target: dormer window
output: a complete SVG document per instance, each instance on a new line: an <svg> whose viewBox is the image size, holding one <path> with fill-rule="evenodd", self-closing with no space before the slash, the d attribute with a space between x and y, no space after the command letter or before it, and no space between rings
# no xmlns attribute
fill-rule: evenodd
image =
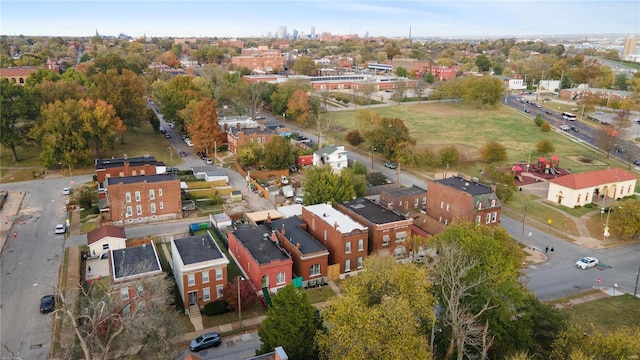
<svg viewBox="0 0 640 360"><path fill-rule="evenodd" d="M477 210L482 210L482 204L483 203L479 202L478 201Z"/></svg>
<svg viewBox="0 0 640 360"><path fill-rule="evenodd" d="M495 207L496 205L496 201L497 200L493 199L491 201L491 207Z"/></svg>

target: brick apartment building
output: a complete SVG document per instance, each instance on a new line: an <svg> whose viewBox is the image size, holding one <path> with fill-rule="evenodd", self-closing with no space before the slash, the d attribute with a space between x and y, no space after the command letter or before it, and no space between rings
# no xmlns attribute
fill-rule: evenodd
<svg viewBox="0 0 640 360"><path fill-rule="evenodd" d="M105 182L107 178L125 177L129 176L162 174L166 172L166 166L163 162L157 161L155 157L151 156L145 156L143 157L126 158L98 159L95 162L95 171L97 179L100 198L107 197L103 190L107 187Z"/></svg>
<svg viewBox="0 0 640 360"><path fill-rule="evenodd" d="M222 299L222 293L228 282L227 269L229 261L210 234L171 240L172 270L177 286L186 309L193 305L203 306L210 302Z"/></svg>
<svg viewBox="0 0 640 360"><path fill-rule="evenodd" d="M230 127L227 131L227 136L228 150L236 156L238 148L248 144L260 144L263 146L276 136L280 136L276 130L262 126L257 128L241 128L241 129Z"/></svg>
<svg viewBox="0 0 640 360"><path fill-rule="evenodd" d="M333 279L354 273L362 269L364 257L368 255L368 228L357 222L348 216L340 212L327 204L319 204L315 205L302 207L302 219L307 225L308 232L329 250L329 270L328 275L329 279Z"/></svg>
<svg viewBox="0 0 640 360"><path fill-rule="evenodd" d="M112 178L106 178L106 197L100 201L102 220L114 224L118 224L138 222L138 223L179 218L181 217L181 200L180 179L174 174L159 174L155 175L142 175Z"/></svg>
<svg viewBox="0 0 640 360"><path fill-rule="evenodd" d="M427 194L427 190L414 185L412 187L399 189L383 189L380 194L380 204L383 206L396 211L408 211L412 210L417 211L426 207Z"/></svg>
<svg viewBox="0 0 640 360"><path fill-rule="evenodd" d="M285 66L286 58L280 54L276 54L266 55L267 54L259 56L236 56L232 57L231 61L234 66L238 66L247 68L253 70L258 70L263 72L272 73L276 73L284 70Z"/></svg>
<svg viewBox="0 0 640 360"><path fill-rule="evenodd" d="M407 237L411 235L411 229L413 222L413 218L406 218L390 209L383 207L376 203L363 198L336 204L336 209L346 214L358 222L364 225L368 228L368 254L380 253L381 254L393 254L399 259L406 258L410 250L408 242L406 241Z"/></svg>
<svg viewBox="0 0 640 360"><path fill-rule="evenodd" d="M302 286L305 287L326 284L328 279L327 278L329 251L307 232L307 224L297 217L291 217L286 219L274 220L269 226L276 232L272 232L283 248L290 253L293 263L293 277L302 277Z"/></svg>
<svg viewBox="0 0 640 360"><path fill-rule="evenodd" d="M456 221L466 221L495 226L499 225L501 210L501 203L492 188L472 180L456 176L444 179L428 181L427 204L427 215L446 226L450 223ZM435 232L426 230L431 233Z"/></svg>

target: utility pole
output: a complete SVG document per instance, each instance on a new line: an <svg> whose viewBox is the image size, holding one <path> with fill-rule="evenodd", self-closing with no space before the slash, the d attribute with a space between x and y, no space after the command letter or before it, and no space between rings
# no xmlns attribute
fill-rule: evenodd
<svg viewBox="0 0 640 360"><path fill-rule="evenodd" d="M637 293L638 286L638 282L640 274L640 266L638 270L636 273L636 279L634 291L634 297L636 297Z"/></svg>
<svg viewBox="0 0 640 360"><path fill-rule="evenodd" d="M523 222L522 226L521 239L521 243L523 243L524 234L525 230L526 216L527 207L525 204L524 209Z"/></svg>

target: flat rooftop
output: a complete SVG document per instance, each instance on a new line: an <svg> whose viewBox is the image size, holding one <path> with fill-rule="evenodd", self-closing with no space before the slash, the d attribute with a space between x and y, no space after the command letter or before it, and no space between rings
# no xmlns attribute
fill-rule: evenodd
<svg viewBox="0 0 640 360"><path fill-rule="evenodd" d="M342 205L365 218L375 224L385 224L407 220L406 218L391 210L385 208L376 203L375 203L370 200L361 198L345 202L343 202Z"/></svg>
<svg viewBox="0 0 640 360"><path fill-rule="evenodd" d="M121 177L107 178L107 185L127 184L142 183L146 182L149 183L154 182L175 181L179 180L178 176L174 174L157 174L153 175L141 175Z"/></svg>
<svg viewBox="0 0 640 360"><path fill-rule="evenodd" d="M422 194L427 192L427 190L414 185L412 187L399 189L391 189L387 190L387 189L382 190L382 191L387 193L392 196L396 197L401 196L410 196Z"/></svg>
<svg viewBox="0 0 640 360"><path fill-rule="evenodd" d="M234 236L239 240L259 264L266 264L275 261L290 259L290 257L285 254L272 242L270 237L271 233L271 229L263 224L255 226L251 225L241 225L233 232Z"/></svg>
<svg viewBox="0 0 640 360"><path fill-rule="evenodd" d="M488 186L470 180L466 180L459 177L456 176L448 178L433 181L453 188L458 190L466 192L474 196L486 194L493 193L493 190Z"/></svg>
<svg viewBox="0 0 640 360"><path fill-rule="evenodd" d="M155 248L152 244L145 244L141 245L112 251L112 262L115 280L122 279L128 277L143 275L161 271L161 267L156 253Z"/></svg>
<svg viewBox="0 0 640 360"><path fill-rule="evenodd" d="M315 204L317 205L306 206L303 208L321 218L332 226L337 223L339 227L340 232L344 234L350 233L351 231L356 230L366 231L368 228L350 218L350 217L340 212L329 205L325 204Z"/></svg>
<svg viewBox="0 0 640 360"><path fill-rule="evenodd" d="M303 254L310 254L323 251L329 251L306 231L299 226L305 224L302 220L296 217L286 218L287 219L276 220L271 223L271 228L280 232L284 228L285 232L285 236L293 246L300 244L300 252Z"/></svg>
<svg viewBox="0 0 640 360"><path fill-rule="evenodd" d="M220 250L211 238L207 235L203 235L199 236L195 236L173 240L185 266L186 265L220 259L224 257Z"/></svg>

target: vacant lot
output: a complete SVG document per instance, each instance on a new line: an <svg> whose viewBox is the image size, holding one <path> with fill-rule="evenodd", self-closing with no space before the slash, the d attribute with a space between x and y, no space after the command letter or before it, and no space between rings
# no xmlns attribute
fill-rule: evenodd
<svg viewBox="0 0 640 360"><path fill-rule="evenodd" d="M553 154L560 156L560 167L569 168L575 172L581 172L598 169L611 165L624 167L626 166L574 141L563 133L543 132L534 124L532 119L504 106L498 106L494 109L480 109L470 106L448 103L433 103L429 104L411 104L369 109L377 112L384 117L396 117L403 120L415 139L419 150L427 148L435 152L446 145L456 145L467 161L454 169L471 175L476 174L483 166L478 160L479 148L492 139L507 147L509 163L533 161L542 155L535 151L536 144L539 140L548 139L553 142L556 150ZM341 143L347 131L357 128L355 122L354 111L324 113L320 121L329 122L332 134ZM569 159L573 155L587 155L602 160L602 165L584 165Z"/></svg>
<svg viewBox="0 0 640 360"><path fill-rule="evenodd" d="M609 297L576 305L564 310L570 317L572 323L589 330L592 325L597 330L604 333L608 333L624 326L629 327L636 327L640 326L640 299L636 298L631 295L624 295L620 296Z"/></svg>

